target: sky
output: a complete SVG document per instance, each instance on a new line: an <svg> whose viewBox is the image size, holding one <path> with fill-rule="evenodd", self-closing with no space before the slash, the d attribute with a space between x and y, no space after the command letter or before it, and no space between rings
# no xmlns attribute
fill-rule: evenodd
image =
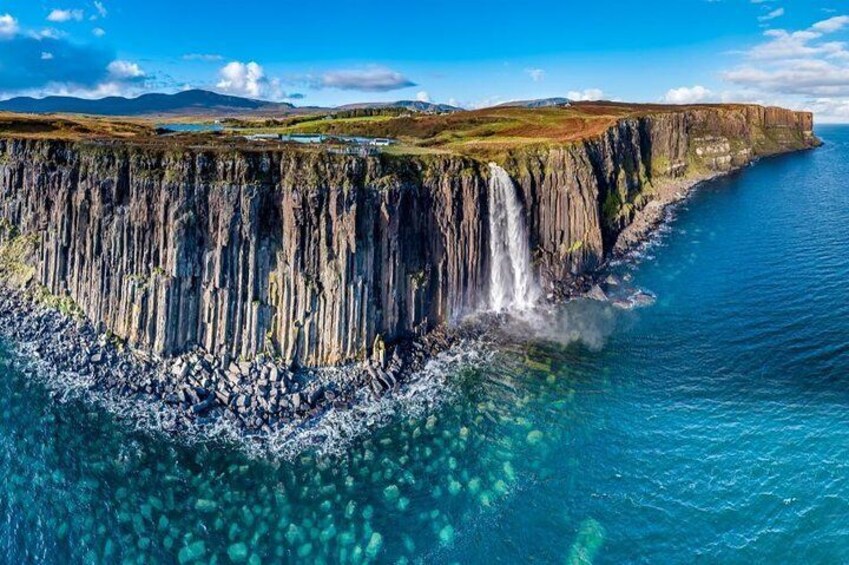
<svg viewBox="0 0 849 565"><path fill-rule="evenodd" d="M440 0L408 4L384 0L281 1L275 0L0 0L0 98L61 94L93 98L201 88L241 96L321 106L359 102L416 99L473 108L514 100L563 96L571 98L680 103L729 101L762 103L816 111L818 122L849 122L849 6L846 0L542 0L527 2Z"/></svg>

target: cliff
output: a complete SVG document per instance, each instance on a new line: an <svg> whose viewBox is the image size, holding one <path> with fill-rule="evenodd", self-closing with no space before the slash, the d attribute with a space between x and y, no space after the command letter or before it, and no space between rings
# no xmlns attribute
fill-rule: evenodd
<svg viewBox="0 0 849 565"><path fill-rule="evenodd" d="M300 365L334 364L367 356L377 336L389 341L424 332L485 305L489 279L488 168L485 160L457 154L381 155L362 157L294 149L165 147L131 142L8 138L0 140L0 211L5 255L26 243L25 261L32 267L30 285L41 285L53 295L68 297L100 328L141 347L169 356L197 345L217 355L249 358L263 351ZM514 180L524 205L536 275L545 290L599 267L637 211L651 202L664 184L746 164L756 157L813 146L812 115L758 106L707 106L648 112L620 118L602 133L567 143L542 143L511 149L498 159Z"/></svg>

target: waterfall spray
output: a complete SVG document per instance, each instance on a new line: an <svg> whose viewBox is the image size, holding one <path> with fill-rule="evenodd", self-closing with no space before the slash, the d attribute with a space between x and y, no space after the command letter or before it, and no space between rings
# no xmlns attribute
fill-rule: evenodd
<svg viewBox="0 0 849 565"><path fill-rule="evenodd" d="M496 311L515 309L526 309L534 305L537 298L537 290L533 277L530 260L529 241L521 204L517 198L515 186L506 171L494 163L490 163L489 199L490 255L491 262L490 285L490 307Z"/></svg>

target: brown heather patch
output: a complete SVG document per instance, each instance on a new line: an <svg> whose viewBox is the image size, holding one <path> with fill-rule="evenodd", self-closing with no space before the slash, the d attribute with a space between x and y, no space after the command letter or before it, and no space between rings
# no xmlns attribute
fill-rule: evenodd
<svg viewBox="0 0 849 565"><path fill-rule="evenodd" d="M127 138L153 135L153 130L142 122L120 119L80 116L72 116L48 114L44 115L5 113L0 113L0 136L36 139L58 139L75 140L99 138Z"/></svg>

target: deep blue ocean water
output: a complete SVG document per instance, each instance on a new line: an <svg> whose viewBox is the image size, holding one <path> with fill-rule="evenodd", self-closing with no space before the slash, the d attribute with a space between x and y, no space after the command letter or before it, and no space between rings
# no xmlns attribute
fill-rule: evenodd
<svg viewBox="0 0 849 565"><path fill-rule="evenodd" d="M235 449L213 444L185 445L133 428L78 401L55 403L41 386L6 368L0 374L0 562L239 562L606 563L832 563L849 561L849 228L849 127L822 127L823 149L760 161L757 165L704 186L678 210L670 231L632 271L634 283L657 294L654 306L627 312L598 305L574 305L564 311L555 333L581 337L575 344L516 344L483 366L455 371L451 378L454 394L434 412L406 417L355 443L341 456L252 460Z"/></svg>

